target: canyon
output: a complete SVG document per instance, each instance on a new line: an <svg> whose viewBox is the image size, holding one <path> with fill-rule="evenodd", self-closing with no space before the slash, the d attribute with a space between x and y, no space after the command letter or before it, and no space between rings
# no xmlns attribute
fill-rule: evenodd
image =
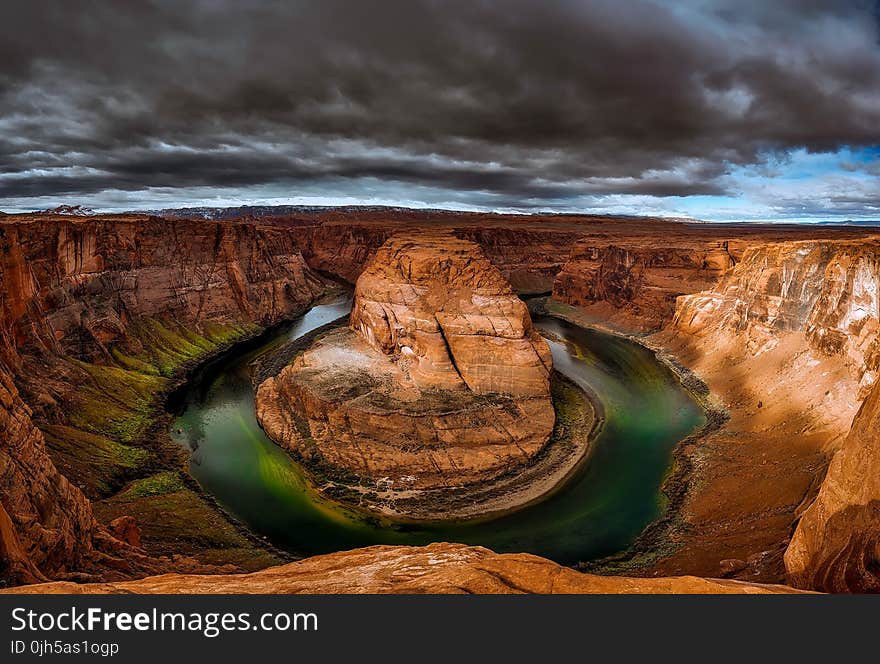
<svg viewBox="0 0 880 664"><path fill-rule="evenodd" d="M0 222L0 441L0 575L8 586L58 580L65 585L20 586L35 591L213 591L261 589L344 592L360 582L371 559L383 572L371 582L378 591L442 591L701 592L749 591L784 582L806 589L855 592L878 590L878 505L876 430L878 407L878 232L872 228L688 224L661 220L566 216L514 216L386 210L330 211L219 220L163 219L146 216L5 215ZM277 567L286 557L250 536L218 510L183 471L180 451L165 443L156 425L164 396L201 360L307 308L340 281L354 284L387 241L398 233L451 232L460 242L474 242L517 293L548 294L547 311L582 324L595 325L638 339L680 372L685 384L698 375L708 408L719 415L711 431L681 443L667 488L671 513L627 553L600 564L601 577L562 568L539 559L450 544L435 576L417 571L430 550L393 547L360 550ZM402 353L403 344L370 305L356 308L350 331L370 354ZM133 515L141 532L140 543L109 523ZM172 513L206 525L200 530L188 525L168 537ZM362 304L390 301L388 292L379 297L361 296ZM415 372L429 382L435 372Z"/></svg>

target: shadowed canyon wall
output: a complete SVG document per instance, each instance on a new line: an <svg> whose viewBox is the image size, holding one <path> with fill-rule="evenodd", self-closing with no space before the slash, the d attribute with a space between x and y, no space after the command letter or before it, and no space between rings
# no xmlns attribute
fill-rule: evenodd
<svg viewBox="0 0 880 664"><path fill-rule="evenodd" d="M94 519L86 493L99 498L104 489L102 476L92 485L81 476L107 471L108 458L128 461L142 453L131 445L144 435L150 423L150 411L181 369L228 343L301 310L328 286L307 267L290 235L275 229L210 222L165 221L135 217L91 220L31 218L0 224L0 507L4 555L2 574L6 582L30 581L39 576L59 577L69 572L115 567L125 573L127 564L116 556L123 545L109 537ZM59 473L53 459L77 477L78 488Z"/></svg>
<svg viewBox="0 0 880 664"><path fill-rule="evenodd" d="M597 316L640 331L654 331L671 321L677 297L711 287L722 273L734 265L735 259L731 253L729 241L696 242L655 239L619 244L588 237L575 245L568 260L556 278L553 287L553 299L593 312Z"/></svg>
<svg viewBox="0 0 880 664"><path fill-rule="evenodd" d="M576 229L541 229L539 224L518 228L472 226L465 223L457 227L454 219L441 226L452 230L458 237L477 243L511 285L516 292L524 294L545 293L552 289L555 277L567 259L571 246L581 234ZM303 255L314 269L354 284L367 262L381 245L405 224L415 233L436 228L439 224L428 224L418 219L410 224L406 222L339 223L306 224L297 232ZM283 226L291 220L276 220Z"/></svg>

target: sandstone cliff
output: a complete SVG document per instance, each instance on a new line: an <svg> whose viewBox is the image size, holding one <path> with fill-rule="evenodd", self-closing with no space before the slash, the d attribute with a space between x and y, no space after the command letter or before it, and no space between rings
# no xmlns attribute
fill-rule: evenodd
<svg viewBox="0 0 880 664"><path fill-rule="evenodd" d="M879 243L871 240L860 241L828 242L803 241L758 246L746 250L740 263L708 291L683 298L672 325L676 330L698 338L727 333L739 335L752 355L773 350L783 335L803 334L805 346L818 356L839 358L859 385L860 396L864 397L875 380L880 357L878 298Z"/></svg>
<svg viewBox="0 0 880 664"><path fill-rule="evenodd" d="M727 241L704 241L646 238L639 241L619 242L587 238L576 244L563 268L556 277L553 287L553 299L581 308L608 322L616 323L640 331L655 331L671 320L677 297L709 288L735 263Z"/></svg>
<svg viewBox="0 0 880 664"><path fill-rule="evenodd" d="M0 514L4 535L4 580L14 582L110 566L125 574L126 562L116 556L121 545L96 523L88 499L56 469L56 462L75 474L78 486L98 498L122 475L111 475L116 465L129 467L147 454L131 447L147 429L155 401L179 369L235 339L299 311L326 288L326 283L307 267L290 235L271 228L132 217L82 219L10 216L0 224L0 480Z"/></svg>
<svg viewBox="0 0 880 664"><path fill-rule="evenodd" d="M567 259L571 246L582 234L575 228L542 228L539 223L523 228L492 225L483 220L471 221L454 218L442 220L420 217L408 222L377 221L360 223L347 219L343 222L305 223L296 232L304 256L311 266L318 271L355 283L367 263L382 244L404 225L413 231L436 229L441 224L459 237L479 244L484 253L518 293L543 293L552 290L554 278ZM277 221L282 228L286 225Z"/></svg>
<svg viewBox="0 0 880 664"><path fill-rule="evenodd" d="M0 486L3 490L0 502L0 577L8 583L32 583L55 575L61 570L81 568L92 547L92 537L98 526L92 516L88 500L57 471L48 456L42 435L31 421L31 412L21 400L9 372L0 365L0 441Z"/></svg>
<svg viewBox="0 0 880 664"><path fill-rule="evenodd" d="M876 380L878 313L877 286L877 241L869 239L857 240L756 243L745 250L734 268L727 271L711 289L679 298L675 317L668 329L652 337L652 343L671 353L706 380L730 418L726 424L699 443L684 447L689 464L699 469L699 489L692 485L682 511L687 526L673 536L683 543L681 553L658 565L657 571L664 574L721 569L722 558L743 577L780 579L784 572L782 555L799 514L812 499L831 454L840 446L864 397ZM821 545L814 537L795 536L802 567L810 556L805 549ZM828 509L811 508L799 532ZM811 572L800 571L797 578L806 580Z"/></svg>
<svg viewBox="0 0 880 664"><path fill-rule="evenodd" d="M557 299L586 308L594 321L618 323L629 331L652 330L670 318L672 297L680 294L675 322L648 340L699 372L729 411L730 421L710 437L682 448L698 477L685 498L681 526L668 539L680 548L652 568L663 575L732 573L751 579L781 579L781 555L796 519L813 498L831 454L839 448L815 504L805 512L786 557L791 580L801 585L833 590L875 590L878 487L874 478L877 399L877 239L867 239L868 230L684 225L669 222L571 217L510 217L469 214L404 213L405 220L383 211L370 215L342 213L303 220L165 221L143 217L83 218L7 215L0 224L0 574L8 584L94 573L105 580L143 574L155 568L96 524L86 497L101 498L124 478L156 397L183 366L301 308L324 287L315 269L356 281L371 256L403 223L446 229L475 242L518 291L543 291L566 262L553 290ZM388 421L378 416L357 425L370 432ZM511 429L504 417L515 411L500 407L495 419Z"/></svg>
<svg viewBox="0 0 880 664"><path fill-rule="evenodd" d="M545 594L768 594L798 592L788 587L692 577L648 578L607 577L583 574L530 554L497 554L485 548L455 544L437 543L422 547L378 546L320 556L246 575L203 576L170 574L122 583L76 584L59 582L26 586L0 592L101 594L116 593L178 593L367 594L377 593L506 594L536 593Z"/></svg>
<svg viewBox="0 0 880 664"><path fill-rule="evenodd" d="M804 513L785 554L785 562L789 582L798 587L834 592L880 592L880 387L874 387L857 414L842 448L834 455L816 499Z"/></svg>
<svg viewBox="0 0 880 664"><path fill-rule="evenodd" d="M261 385L257 395L257 415L269 436L300 456L354 473L360 479L413 489L457 485L488 479L527 461L545 446L555 421L548 385L552 362L548 346L532 326L527 309L475 244L442 232L395 235L379 249L357 282L349 329L328 334L281 372Z"/></svg>

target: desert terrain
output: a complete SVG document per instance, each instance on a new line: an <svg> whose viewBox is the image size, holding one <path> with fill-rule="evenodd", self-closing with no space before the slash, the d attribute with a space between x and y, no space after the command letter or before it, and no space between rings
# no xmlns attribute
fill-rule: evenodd
<svg viewBox="0 0 880 664"><path fill-rule="evenodd" d="M719 224L608 216L479 214L380 208L346 208L274 213L271 208L209 219L175 215L69 215L44 213L0 215L0 579L13 592L657 592L875 591L880 589L880 486L875 479L880 350L880 228L847 226ZM256 385L256 416L271 439L305 466L320 457L322 478L349 489L369 484L382 503L380 479L412 477L404 491L423 491L434 512L412 499L411 510L436 517L449 491L522 473L545 457L561 422L578 432L588 465L591 430L603 413L590 398L576 417L559 410L548 343L533 326L534 312L622 337L650 350L706 412L706 425L676 444L661 489L665 507L628 546L614 554L563 566L523 551L500 553L461 544L368 547L304 559L274 544L225 508L188 470L190 452L174 442L167 401L207 363L300 316L332 293L354 292L350 317L297 348ZM539 499L553 487L539 484L541 473L515 486L523 503ZM493 501L505 505L504 489L471 502ZM352 495L336 490L323 498L347 502Z"/></svg>

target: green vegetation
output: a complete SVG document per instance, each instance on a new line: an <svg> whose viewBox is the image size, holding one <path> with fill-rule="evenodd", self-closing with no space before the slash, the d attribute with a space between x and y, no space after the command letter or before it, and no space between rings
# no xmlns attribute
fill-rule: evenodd
<svg viewBox="0 0 880 664"><path fill-rule="evenodd" d="M90 499L96 499L107 495L119 488L126 478L142 466L149 456L145 450L125 445L102 436L88 433L72 427L59 425L46 425L43 430L48 447L56 465L66 477L75 478L81 488Z"/></svg>
<svg viewBox="0 0 880 664"><path fill-rule="evenodd" d="M117 367L97 365L74 360L75 365L82 369L88 377L79 387L69 406L69 423L76 428L110 438L126 445L141 439L151 421L151 416L157 396L167 387L168 381L162 377Z"/></svg>
<svg viewBox="0 0 880 664"><path fill-rule="evenodd" d="M156 320L146 319L132 325L129 332L135 342L128 345L144 348L139 354L127 354L120 346L113 347L110 353L119 366L109 366L77 361L72 362L88 375L69 404L68 422L72 427L126 444L137 442L143 437L151 424L158 399L170 386L169 380L187 366L260 329L254 325L231 325L205 324L199 333L181 328L174 330Z"/></svg>
<svg viewBox="0 0 880 664"><path fill-rule="evenodd" d="M170 377L186 365L259 330L257 325L225 325L209 323L203 324L200 332L181 328L172 329L155 319L145 319L132 326L129 333L139 340L145 350L137 357L127 358L120 352L115 353L121 362L132 361L148 366L148 371L158 371L162 376Z"/></svg>
<svg viewBox="0 0 880 664"><path fill-rule="evenodd" d="M179 473L175 471L164 471L148 477L134 481L127 486L125 490L119 493L116 498L119 500L128 500L168 494L186 489Z"/></svg>
<svg viewBox="0 0 880 664"><path fill-rule="evenodd" d="M71 382L78 383L76 391L64 402L67 418L65 425L46 424L42 426L52 458L66 476L75 478L84 492L92 499L96 515L104 523L123 515L134 516L153 555L192 555L209 564L233 564L245 570L254 570L285 561L241 533L214 504L189 485L182 471L170 470L180 459L162 447L166 440L160 432L155 440L145 440L161 417L161 400L182 372L208 356L260 330L256 325L203 324L198 332L145 318L130 325L128 341L111 347L112 365L70 360L74 370Z"/></svg>
<svg viewBox="0 0 880 664"><path fill-rule="evenodd" d="M182 475L177 471L165 471L134 481L118 494L93 505L99 519L106 522L123 515L133 516L141 528L144 540L149 542L151 552L156 555L196 555L201 562L209 564L233 564L247 571L257 570L286 561L265 549L242 534L214 505L187 486Z"/></svg>
<svg viewBox="0 0 880 664"><path fill-rule="evenodd" d="M135 371L149 375L161 375L158 368L136 357L125 355L118 347L114 347L110 352L115 361L124 369Z"/></svg>

